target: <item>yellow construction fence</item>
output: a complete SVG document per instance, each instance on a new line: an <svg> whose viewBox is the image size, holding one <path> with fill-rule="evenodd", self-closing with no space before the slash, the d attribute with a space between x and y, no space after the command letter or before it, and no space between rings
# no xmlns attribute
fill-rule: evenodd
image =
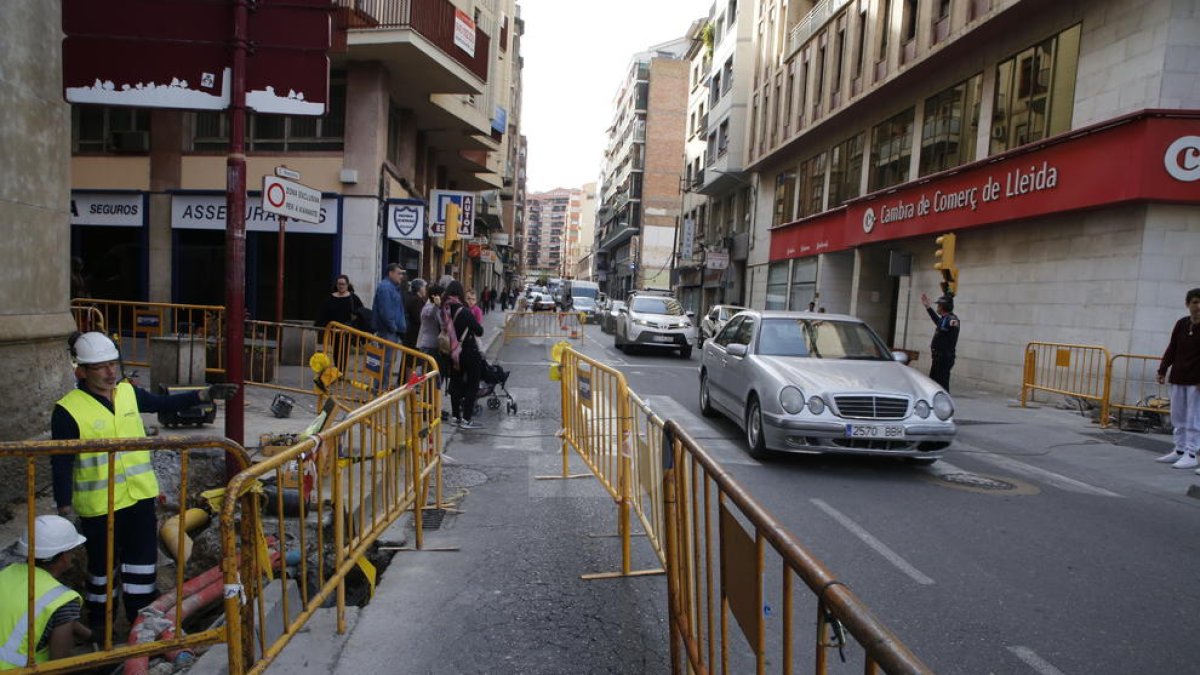
<svg viewBox="0 0 1200 675"><path fill-rule="evenodd" d="M516 338L564 338L584 340L584 314L575 312L525 312L519 311L507 313L504 328L504 336L505 344Z"/></svg>
<svg viewBox="0 0 1200 675"><path fill-rule="evenodd" d="M1033 399L1037 391L1051 393L1092 402L1100 407L1099 420L1102 427L1107 427L1114 414L1120 416L1127 412L1155 413L1169 418L1169 400L1156 380L1160 356L1122 354L1112 355L1104 346L1041 342L1030 342L1025 347L1021 395L1022 407Z"/></svg>

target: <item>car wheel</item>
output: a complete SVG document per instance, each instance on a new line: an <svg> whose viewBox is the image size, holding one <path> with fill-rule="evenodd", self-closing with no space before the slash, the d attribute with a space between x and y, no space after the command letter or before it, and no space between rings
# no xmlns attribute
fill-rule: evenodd
<svg viewBox="0 0 1200 675"><path fill-rule="evenodd" d="M717 412L711 405L708 378L706 373L702 373L701 377L699 398L700 410L703 416L708 417L712 417L716 416Z"/></svg>
<svg viewBox="0 0 1200 675"><path fill-rule="evenodd" d="M761 460L767 459L769 454L765 444L762 422L761 408L757 396L751 395L747 405L746 420L745 424L749 453L753 458Z"/></svg>
<svg viewBox="0 0 1200 675"><path fill-rule="evenodd" d="M692 348L690 345L684 347L680 349L680 354L681 358L686 359L690 359L692 352Z"/></svg>

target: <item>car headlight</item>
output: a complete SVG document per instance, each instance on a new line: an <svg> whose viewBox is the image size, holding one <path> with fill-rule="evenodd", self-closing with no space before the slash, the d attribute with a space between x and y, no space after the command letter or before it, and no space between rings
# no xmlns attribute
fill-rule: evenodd
<svg viewBox="0 0 1200 675"><path fill-rule="evenodd" d="M814 415L819 415L824 412L826 405L823 399L818 396L813 396L808 401L808 405L810 412Z"/></svg>
<svg viewBox="0 0 1200 675"><path fill-rule="evenodd" d="M930 405L924 400L919 400L914 407L914 413L919 417L923 419L929 418L930 410Z"/></svg>
<svg viewBox="0 0 1200 675"><path fill-rule="evenodd" d="M642 319L636 319L632 319L634 324L644 326L652 326L653 324L649 321Z"/></svg>
<svg viewBox="0 0 1200 675"><path fill-rule="evenodd" d="M803 392L794 386L787 386L780 390L779 397L780 404L784 410L790 414L797 414L803 410L805 405L805 401Z"/></svg>
<svg viewBox="0 0 1200 675"><path fill-rule="evenodd" d="M943 420L947 420L954 414L954 407L949 395L944 392L939 391L933 398L933 410L938 419Z"/></svg>

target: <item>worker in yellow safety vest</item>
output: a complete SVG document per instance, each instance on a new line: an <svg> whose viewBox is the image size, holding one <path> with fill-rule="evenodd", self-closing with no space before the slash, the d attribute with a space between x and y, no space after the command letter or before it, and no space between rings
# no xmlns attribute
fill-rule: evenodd
<svg viewBox="0 0 1200 675"><path fill-rule="evenodd" d="M35 664L69 656L76 640L88 641L92 632L80 622L81 609L79 593L64 585L59 579L73 564L74 553L86 540L67 519L53 515L43 515L35 520L33 543L35 564L32 568L25 562L13 563L0 572L0 671L27 666L32 641ZM29 636L29 611L28 580L31 569L34 575L33 640ZM16 553L27 558L29 552L29 536L27 532L17 542Z"/></svg>
<svg viewBox="0 0 1200 675"><path fill-rule="evenodd" d="M114 610L118 594L123 590L126 615L131 624L139 611L156 597L157 525L154 499L160 494L149 451L118 451L57 455L51 459L54 494L60 516L76 513L87 542L87 586L85 594L89 626L98 633L103 627L108 575L120 562L120 586L113 576ZM155 395L124 380L119 353L113 341L100 332L73 333L69 340L78 386L58 401L50 419L52 438L90 440L145 437L141 413L174 412L217 399L228 399L238 390L235 384L214 384L205 389L172 395ZM110 460L114 479L112 508L114 558L106 564Z"/></svg>

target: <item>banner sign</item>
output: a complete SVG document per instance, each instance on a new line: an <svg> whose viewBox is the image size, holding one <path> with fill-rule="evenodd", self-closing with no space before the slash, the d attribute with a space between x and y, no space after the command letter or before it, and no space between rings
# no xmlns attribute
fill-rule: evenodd
<svg viewBox="0 0 1200 675"><path fill-rule="evenodd" d="M474 223L476 199L476 193L439 190L431 190L430 195L430 215L431 221L429 230L430 236L439 237L446 236L447 220L447 207L453 205L457 207L458 221L455 225L457 229L457 238L464 239L470 239L474 237Z"/></svg>
<svg viewBox="0 0 1200 675"><path fill-rule="evenodd" d="M455 12L454 35L453 40L455 45L467 53L468 56L474 58L475 54L475 40L476 26L474 21L468 14L456 8Z"/></svg>
<svg viewBox="0 0 1200 675"><path fill-rule="evenodd" d="M499 258L496 252L490 249L481 249L479 257L482 263L489 263L495 265L499 264Z"/></svg>
<svg viewBox="0 0 1200 675"><path fill-rule="evenodd" d="M224 230L226 226L226 196L222 194L174 194L171 203L171 227L177 229L193 229ZM336 234L339 228L339 212L337 198L323 197L320 202L318 222L308 223L289 219L286 225L288 233ZM246 231L267 232L278 232L278 217L262 207L257 193L247 195L245 222Z"/></svg>
<svg viewBox="0 0 1200 675"><path fill-rule="evenodd" d="M145 211L143 194L139 193L102 193L72 192L70 207L70 225L85 225L131 227L143 227Z"/></svg>
<svg viewBox="0 0 1200 675"><path fill-rule="evenodd" d="M679 258L690 261L693 257L693 251L695 236L695 221L691 218L685 218L683 221L683 229L681 234L680 243Z"/></svg>
<svg viewBox="0 0 1200 675"><path fill-rule="evenodd" d="M402 199L398 200L393 199L387 201L387 235L389 239L398 240L423 240L425 235L425 204L422 200Z"/></svg>
<svg viewBox="0 0 1200 675"><path fill-rule="evenodd" d="M728 268L729 264L729 253L726 251L706 251L705 268L713 270L723 270Z"/></svg>

